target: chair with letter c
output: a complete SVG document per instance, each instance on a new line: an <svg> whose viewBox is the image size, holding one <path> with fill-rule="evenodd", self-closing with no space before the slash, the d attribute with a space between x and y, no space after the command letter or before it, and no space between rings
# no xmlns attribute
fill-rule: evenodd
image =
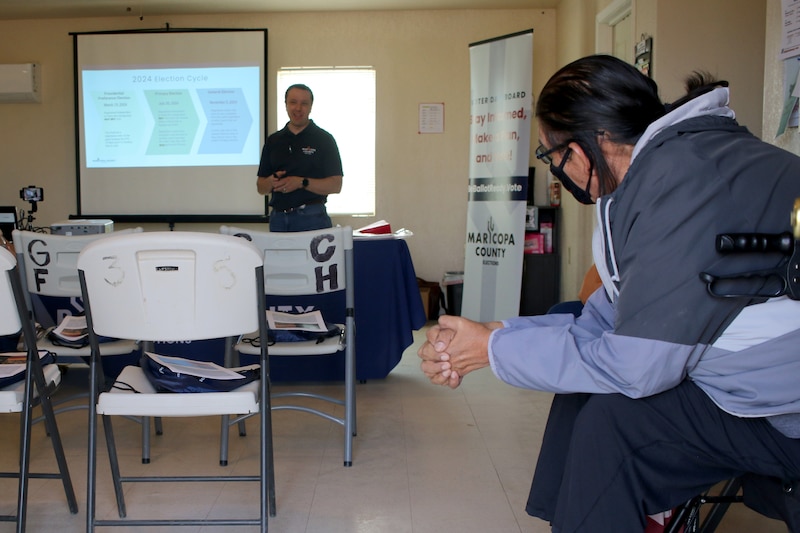
<svg viewBox="0 0 800 533"><path fill-rule="evenodd" d="M279 342L269 345L269 357L323 356L345 351L344 387L341 397L298 391L273 394L273 400L284 398L320 400L343 408L343 413L338 414L300 403L280 403L271 405L273 410L295 410L319 416L342 426L344 431L343 456L344 466L352 466L353 438L356 433L355 348L355 328L353 254L352 228L338 227L302 232L266 232L228 226L221 226L220 233L241 237L251 242L264 255L265 291L269 307L270 296L308 297L344 291L344 314L343 335L319 341ZM235 346L238 353L252 355L258 352L258 346L250 341L252 335L247 335ZM223 431L221 460L225 458L228 431Z"/></svg>

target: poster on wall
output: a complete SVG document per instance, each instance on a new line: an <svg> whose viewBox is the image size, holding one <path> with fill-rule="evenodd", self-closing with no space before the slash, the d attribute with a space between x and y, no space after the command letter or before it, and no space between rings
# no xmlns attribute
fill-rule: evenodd
<svg viewBox="0 0 800 533"><path fill-rule="evenodd" d="M779 59L784 60L800 55L800 0L782 0L782 23L781 46L779 55Z"/></svg>
<svg viewBox="0 0 800 533"><path fill-rule="evenodd" d="M641 40L635 44L635 66L641 73L653 79L652 64L652 51L653 41L652 37L648 37L643 35Z"/></svg>
<svg viewBox="0 0 800 533"><path fill-rule="evenodd" d="M470 155L463 297L461 315L471 319L483 321L504 319L519 315L532 112L532 51L533 33L532 29L470 45L471 79Z"/></svg>

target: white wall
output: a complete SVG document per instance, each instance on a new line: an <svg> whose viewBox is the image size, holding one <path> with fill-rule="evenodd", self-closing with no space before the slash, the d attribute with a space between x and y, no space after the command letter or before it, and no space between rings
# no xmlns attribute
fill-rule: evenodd
<svg viewBox="0 0 800 533"><path fill-rule="evenodd" d="M701 69L730 82L731 92L731 105L736 112L738 121L749 128L755 135L761 136L763 106L766 0L707 0L700 2L696 0L658 0L656 20L658 37L654 46L654 78L659 85L663 99L669 101L683 95L683 78L691 71Z"/></svg>
<svg viewBox="0 0 800 533"><path fill-rule="evenodd" d="M469 147L469 43L534 27L533 92L537 94L555 66L555 10L521 9L516 10L483 10L307 13L256 13L247 15L183 16L164 19L129 17L0 21L0 63L38 62L41 66L43 88L41 104L0 104L0 203L28 207L18 197L20 188L32 183L45 188L45 201L39 204L37 224L45 227L76 212L72 45L71 32L163 27L166 21L173 27L269 28L269 94L275 94L275 71L282 66L371 65L377 69L377 218L371 219L336 218L334 222L359 227L382 217L398 228L406 227L415 233L408 242L419 277L438 282L446 270L463 270ZM445 102L446 132L440 135L418 135L418 103ZM215 226L178 224L175 229L215 230ZM274 124L276 109L273 97L268 98L269 125ZM167 229L156 225L147 229Z"/></svg>
<svg viewBox="0 0 800 533"><path fill-rule="evenodd" d="M561 295L563 300L575 300L586 272L593 263L591 247L591 236L594 223L594 211L592 207L580 204L562 189L561 211L562 215L561 240L562 258ZM608 5L611 0L562 0L558 7L558 46L557 50L558 68L582 57L595 53L595 24L596 14ZM543 178L547 169L542 169L541 174Z"/></svg>

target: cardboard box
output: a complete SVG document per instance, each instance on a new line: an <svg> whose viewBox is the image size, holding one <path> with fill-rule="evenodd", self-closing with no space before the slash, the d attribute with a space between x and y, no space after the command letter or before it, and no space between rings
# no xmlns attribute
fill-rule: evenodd
<svg viewBox="0 0 800 533"><path fill-rule="evenodd" d="M426 281L420 278L417 278L421 298L426 317L430 320L437 320L439 316L441 295L441 289L438 283Z"/></svg>
<svg viewBox="0 0 800 533"><path fill-rule="evenodd" d="M429 302L430 294L430 288L425 286L419 286L421 300L424 308L426 317L430 317L430 300Z"/></svg>

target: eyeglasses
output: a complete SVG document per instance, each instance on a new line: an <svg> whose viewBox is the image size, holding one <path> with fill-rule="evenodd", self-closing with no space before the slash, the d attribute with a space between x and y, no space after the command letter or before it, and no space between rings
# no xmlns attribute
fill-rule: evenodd
<svg viewBox="0 0 800 533"><path fill-rule="evenodd" d="M586 184L585 189L581 189L565 172L564 167L573 149L566 146L573 141L567 141L567 143L560 145L549 150L545 150L542 144L536 152L537 158L549 164L550 170L554 177L560 181L562 185L579 203L588 205L595 203L590 191L592 176L592 170L590 167L589 176ZM549 154L559 149L566 147L566 150L558 166L554 165Z"/></svg>
<svg viewBox="0 0 800 533"><path fill-rule="evenodd" d="M553 165L553 160L551 154L564 148L568 146L574 140L571 139L564 142L549 149L547 149L544 145L540 143L535 152L536 158L542 161L548 165Z"/></svg>

